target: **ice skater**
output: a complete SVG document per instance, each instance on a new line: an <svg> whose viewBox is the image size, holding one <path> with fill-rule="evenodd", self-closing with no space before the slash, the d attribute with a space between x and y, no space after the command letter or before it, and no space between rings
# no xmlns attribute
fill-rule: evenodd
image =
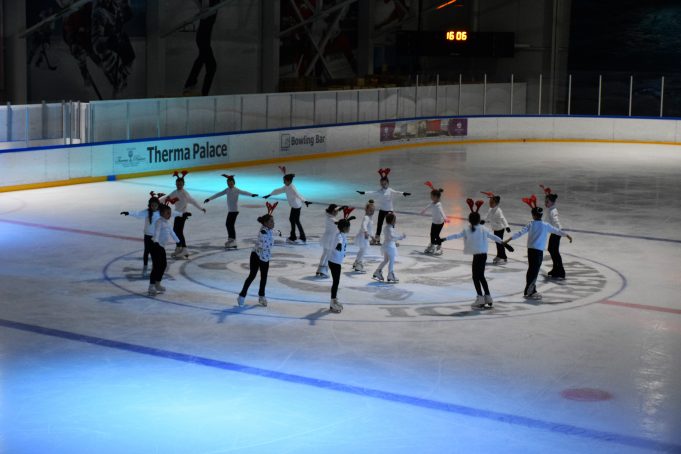
<svg viewBox="0 0 681 454"><path fill-rule="evenodd" d="M541 297L536 288L536 282L543 259L543 252L546 246L548 233L552 233L561 236L566 236L571 243L573 238L565 232L541 220L543 213L543 209L537 206L537 200L534 194L530 197L521 199L530 207L533 220L520 230L514 233L511 237L504 241L505 244L522 236L528 234L527 244L528 264L528 270L526 274L526 285L524 291L525 298L539 300Z"/></svg>
<svg viewBox="0 0 681 454"><path fill-rule="evenodd" d="M226 227L228 235L228 239L225 244L225 248L230 249L237 249L235 223L239 214L238 203L239 196L243 195L257 198L258 194L251 193L240 189L235 186L235 180L234 175L221 174L226 178L227 185L227 189L217 193L204 200L204 205L217 198L226 195L227 207Z"/></svg>
<svg viewBox="0 0 681 454"><path fill-rule="evenodd" d="M382 168L378 170L380 177L380 189L373 191L355 191L361 194L371 195L376 194L379 210L375 238L375 243L370 244L380 244L380 236L382 232L382 227L387 214L394 211L393 201L394 195L399 194L406 197L411 195L411 193L399 191L393 189L389 187L389 181L388 176L391 171L391 168Z"/></svg>
<svg viewBox="0 0 681 454"><path fill-rule="evenodd" d="M165 203L174 203L176 210L183 213L187 211L188 204L192 204L205 213L206 209L201 206L184 188L185 184L185 177L188 172L184 169L180 174L177 170L173 174L175 179L176 190L167 195L163 201ZM189 254L187 250L186 240L184 234L184 229L186 221L186 217L176 217L174 221L173 230L178 239L175 250L171 256L175 258L188 258Z"/></svg>
<svg viewBox="0 0 681 454"><path fill-rule="evenodd" d="M430 195L431 203L421 211L421 215L425 214L426 211L430 209L432 216L432 221L430 231L430 243L424 251L425 254L440 255L442 254L441 244L436 244L444 225L447 221L447 218L443 210L441 202L441 196L444 191L443 189L435 189L431 181L428 181L423 184L431 188Z"/></svg>
<svg viewBox="0 0 681 454"><path fill-rule="evenodd" d="M355 237L355 243L358 247L358 251L353 267L354 271L360 273L365 273L364 264L363 259L370 244L370 241L375 243L375 239L372 235L373 229L373 215L375 211L374 202L371 198L365 206L365 214L361 225Z"/></svg>
<svg viewBox="0 0 681 454"><path fill-rule="evenodd" d="M439 242L462 238L464 239L464 255L473 255L472 266L472 278L477 296L475 302L471 305L472 309L493 308L493 302L485 276L485 268L487 259L488 245L488 239L504 246L502 239L480 224L481 220L479 212L480 207L485 203L481 200L474 201L470 198L466 200L470 210L468 218L469 226L465 227L461 232L442 238ZM511 246L505 246L512 250Z"/></svg>
<svg viewBox="0 0 681 454"><path fill-rule="evenodd" d="M254 248L250 255L249 266L249 274L237 299L237 302L240 307L244 306L248 289L259 271L260 272L259 297L259 304L266 307L268 304L265 293L270 260L271 256L271 250L274 241L273 237L274 221L272 214L279 202L272 204L266 202L267 213L257 219L261 226Z"/></svg>
<svg viewBox="0 0 681 454"><path fill-rule="evenodd" d="M335 244L330 253L328 261L328 266L330 270L332 278L330 312L339 313L343 310L343 305L337 300L337 295L341 272L341 266L346 254L347 242L347 234L350 229L350 221L356 218L353 216L349 216L353 208L344 207L343 212L343 219L339 220L337 224L337 229L334 240Z"/></svg>
<svg viewBox="0 0 681 454"><path fill-rule="evenodd" d="M373 274L372 278L378 281L384 281L382 271L386 264L388 264L389 270L387 278L387 283L398 283L399 280L394 273L394 263L397 256L397 246L396 241L401 240L406 238L406 234L402 234L398 233L395 227L396 221L396 215L391 212L386 215L385 220L387 225L384 234L384 242L382 246L382 250L384 258L376 270Z"/></svg>
<svg viewBox="0 0 681 454"><path fill-rule="evenodd" d="M337 219L338 212L348 207L345 206L339 207L335 204L330 204L325 211L325 230L321 238L320 243L323 251L320 260L316 273L316 277L327 278L329 277L328 272L329 274L328 260L332 250L336 244L336 239L338 231L336 219Z"/></svg>
<svg viewBox="0 0 681 454"><path fill-rule="evenodd" d="M510 233L511 231L510 227L499 206L500 202L500 196L496 195L492 192L481 192L487 196L490 208L485 216L484 223L489 225L494 234L503 240L504 232ZM505 248L503 244L497 243L496 246L497 253L492 262L495 265L502 263L507 263L507 258Z"/></svg>
<svg viewBox="0 0 681 454"><path fill-rule="evenodd" d="M562 258L559 250L561 237L558 235L551 233L548 242L548 251L552 260L552 269L548 272L548 276L554 279L565 279L566 275L563 265ZM547 222L557 229L562 230L562 226L559 217L556 205L555 207L558 196L557 194L552 192L551 188L540 185L544 192L545 196L545 208L548 209L548 215Z"/></svg>
<svg viewBox="0 0 681 454"><path fill-rule="evenodd" d="M304 244L306 243L306 236L300 221L301 210L303 203L308 206L312 203L305 200L303 196L298 192L293 182L295 174L291 173L286 173L286 166L278 166L283 174L283 178L284 186L274 190L269 194L263 197L266 199L273 195L284 193L291 208L289 219L291 226L291 232L287 240L288 243L294 244L297 240L296 231L296 227L298 228L300 241Z"/></svg>
<svg viewBox="0 0 681 454"><path fill-rule="evenodd" d="M148 292L148 296L154 296L167 290L161 284L163 276L167 267L167 258L166 251L164 246L172 240L178 243L179 239L171 227L169 221L171 217L172 211L171 207L166 205L159 206L159 217L154 223L154 233L152 239L153 246L151 250L152 268L150 275L150 282ZM184 219L192 213L183 213Z"/></svg>

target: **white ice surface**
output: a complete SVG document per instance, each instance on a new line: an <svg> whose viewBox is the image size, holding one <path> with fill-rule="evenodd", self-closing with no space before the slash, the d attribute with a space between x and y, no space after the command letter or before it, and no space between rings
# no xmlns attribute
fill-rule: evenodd
<svg viewBox="0 0 681 454"><path fill-rule="evenodd" d="M589 144L486 144L437 149L428 148L288 163L300 192L316 204L303 209L302 221L309 239L307 246L275 245L268 286L269 308L256 304L257 278L251 287L246 309L234 308L264 200L242 198L237 227L240 250L225 252L225 199L210 201L205 215L194 209L185 231L192 254L190 261L169 261L165 293L154 299L146 297L147 281L141 279L142 221L118 215L120 211L144 208L149 190L170 192L174 179L166 176L0 194L0 434L0 453L113 453L398 452L640 452L681 450L681 237L681 148L664 146ZM428 203L427 179L444 188L443 207L452 219L445 234L462 229L466 197L483 198L480 190L500 193L504 212L514 231L529 220L527 207L519 201L547 184L558 194L561 219L576 241L560 243L569 278L561 283L540 280L543 304L524 302L525 238L512 243L517 247L505 267L487 266L487 276L498 309L481 315L468 310L475 293L470 278L470 257L463 255L461 241L451 241L441 258L424 257L431 217L417 215ZM391 187L414 194L396 201L398 228L409 236L401 243L396 271L402 282L393 286L371 282L370 275L380 253L373 247L366 276L349 273L355 250L351 244L338 294L346 306L342 314L327 313L330 282L313 278L320 251L316 242L323 230L323 208L329 203L361 206L367 198L354 191L377 188L379 167L391 167ZM276 165L232 169L239 187L263 195L282 184ZM186 187L198 201L225 188L221 170L188 174ZM584 388L603 390L613 398L589 403L566 399L560 392ZM277 228L288 235L288 206L284 200L276 211Z"/></svg>

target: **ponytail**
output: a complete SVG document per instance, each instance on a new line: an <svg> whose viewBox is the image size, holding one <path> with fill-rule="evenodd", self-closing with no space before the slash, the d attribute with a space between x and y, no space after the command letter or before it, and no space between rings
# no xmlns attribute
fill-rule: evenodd
<svg viewBox="0 0 681 454"><path fill-rule="evenodd" d="M468 219L470 224L471 224L471 231L475 232L476 228L474 227L477 226L480 222L480 214L477 212L471 212L469 215Z"/></svg>

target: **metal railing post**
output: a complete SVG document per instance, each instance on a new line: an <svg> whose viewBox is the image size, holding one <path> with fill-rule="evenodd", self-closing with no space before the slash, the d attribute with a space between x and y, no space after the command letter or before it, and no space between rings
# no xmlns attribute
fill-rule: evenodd
<svg viewBox="0 0 681 454"><path fill-rule="evenodd" d="M157 102L156 128L157 130L157 138L161 138L161 102L159 99Z"/></svg>
<svg viewBox="0 0 681 454"><path fill-rule="evenodd" d="M185 101L185 135L188 135L189 125L189 101L188 97Z"/></svg>
<svg viewBox="0 0 681 454"><path fill-rule="evenodd" d="M459 81L458 100L457 115L460 115L461 113L461 107L462 87L462 75L460 72L459 77Z"/></svg>
<svg viewBox="0 0 681 454"><path fill-rule="evenodd" d="M13 141L12 140L12 110L11 103L7 101L7 114L6 123L7 123L6 127L7 135L6 140L9 142Z"/></svg>
<svg viewBox="0 0 681 454"><path fill-rule="evenodd" d="M61 104L61 118L62 136L63 144L66 145L67 143L67 135L66 128L67 130L66 113L66 101L62 99ZM28 113L28 106L26 106L27 110ZM27 116L27 121L29 118L27 114Z"/></svg>
<svg viewBox="0 0 681 454"><path fill-rule="evenodd" d="M540 73L539 78L539 83L538 102L538 115L541 115L542 105L542 92L543 78L543 74Z"/></svg>
<svg viewBox="0 0 681 454"><path fill-rule="evenodd" d="M130 140L131 136L130 125L130 102L125 102L126 108L126 140Z"/></svg>
<svg viewBox="0 0 681 454"><path fill-rule="evenodd" d="M30 146L29 145L29 140L30 132L29 127L30 117L28 105L24 105L25 111L25 139L26 147ZM63 109L62 111L62 135L63 133ZM64 102L65 101L62 101L62 107Z"/></svg>
<svg viewBox="0 0 681 454"><path fill-rule="evenodd" d="M268 129L269 125L269 96L267 93L265 96L266 105L265 108L265 129Z"/></svg>
<svg viewBox="0 0 681 454"><path fill-rule="evenodd" d="M513 110L514 86L514 75L512 72L511 76L510 85L510 107L509 112L511 116L513 114Z"/></svg>
<svg viewBox="0 0 681 454"><path fill-rule="evenodd" d="M628 116L631 117L632 115L632 107L633 87L633 75L630 75L630 79L629 96L629 103Z"/></svg>
<svg viewBox="0 0 681 454"><path fill-rule="evenodd" d="M397 87L397 91L396 108L396 114L395 119L400 118L399 112L399 107L401 95L401 87Z"/></svg>
<svg viewBox="0 0 681 454"><path fill-rule="evenodd" d="M485 72L483 82L483 115L486 115L486 109L487 89L487 75Z"/></svg>
<svg viewBox="0 0 681 454"><path fill-rule="evenodd" d="M664 95L665 78L663 75L661 78L661 85L660 104L660 117L663 117L663 113Z"/></svg>
<svg viewBox="0 0 681 454"><path fill-rule="evenodd" d="M293 108L294 100L294 96L292 92L291 94L289 94L290 111L289 122L289 127L292 127L293 125L293 118L294 106Z"/></svg>
<svg viewBox="0 0 681 454"><path fill-rule="evenodd" d="M243 131L243 127L244 115L243 111L244 101L243 96L240 96L240 123L239 130L242 131Z"/></svg>
<svg viewBox="0 0 681 454"><path fill-rule="evenodd" d="M567 115L571 115L571 106L572 86L572 76L570 73L568 81L568 91L567 110Z"/></svg>
<svg viewBox="0 0 681 454"><path fill-rule="evenodd" d="M439 74L440 73L436 74L436 82L435 101L435 116L439 116Z"/></svg>
<svg viewBox="0 0 681 454"><path fill-rule="evenodd" d="M357 108L356 121L359 122L360 120L360 92L361 91L357 90L356 100Z"/></svg>
<svg viewBox="0 0 681 454"><path fill-rule="evenodd" d="M313 112L312 121L312 125L316 125L316 92L313 92Z"/></svg>
<svg viewBox="0 0 681 454"><path fill-rule="evenodd" d="M414 118L419 116L418 107L418 98L419 80L419 76L417 73L416 76L415 96L414 102L415 102L414 114Z"/></svg>
<svg viewBox="0 0 681 454"><path fill-rule="evenodd" d="M337 125L338 121L338 90L336 90L335 93L335 122Z"/></svg>
<svg viewBox="0 0 681 454"><path fill-rule="evenodd" d="M46 103L43 99L41 102L41 120L42 124L41 133L41 138L43 139L47 139L48 133L48 129L47 125L48 123L48 116Z"/></svg>

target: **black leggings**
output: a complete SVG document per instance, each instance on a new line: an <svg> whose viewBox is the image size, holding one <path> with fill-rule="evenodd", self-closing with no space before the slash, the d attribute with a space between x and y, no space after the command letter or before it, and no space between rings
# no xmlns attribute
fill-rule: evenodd
<svg viewBox="0 0 681 454"><path fill-rule="evenodd" d="M144 245L143 260L143 264L146 268L148 265L148 259L150 254L151 254L153 246L152 236L150 235L144 235Z"/></svg>
<svg viewBox="0 0 681 454"><path fill-rule="evenodd" d="M496 245L497 253L496 257L500 258L501 259L507 259L505 248L503 244L499 243L495 243ZM502 230L496 230L495 229L494 234L501 239L503 239L504 235L504 229L500 229Z"/></svg>
<svg viewBox="0 0 681 454"><path fill-rule="evenodd" d="M379 210L377 223L376 232L376 237L379 241L380 239L380 235L382 231L382 228L384 220L386 216L390 211Z"/></svg>
<svg viewBox="0 0 681 454"><path fill-rule="evenodd" d="M332 277L331 298L334 299L338 296L337 295L341 271L341 265L330 261L329 260L328 265Z"/></svg>
<svg viewBox="0 0 681 454"><path fill-rule="evenodd" d="M548 245L548 251L552 259L553 265L550 275L555 278L565 278L565 271L563 265L562 258L559 251L561 236L553 234L551 234L549 238Z"/></svg>
<svg viewBox="0 0 681 454"><path fill-rule="evenodd" d="M430 235L430 243L435 245L438 241L441 232L443 228L444 224L437 224L433 223L431 224Z"/></svg>
<svg viewBox="0 0 681 454"><path fill-rule="evenodd" d="M235 225L236 219L239 213L240 212L228 212L226 220L226 227L228 234L228 238L231 239L236 239L236 234Z"/></svg>
<svg viewBox="0 0 681 454"><path fill-rule="evenodd" d="M485 295L490 295L487 282L484 275L486 262L487 258L487 253L483 254L473 254L472 271L472 275L473 281L476 291L478 295L483 295L483 289Z"/></svg>
<svg viewBox="0 0 681 454"><path fill-rule="evenodd" d="M257 254L253 251L250 256L250 264L249 262L250 271L239 296L245 297L250 286L258 272L258 269L260 272L260 282L258 296L265 296L265 290L269 266L269 262L262 261Z"/></svg>
<svg viewBox="0 0 681 454"><path fill-rule="evenodd" d="M178 247L186 247L186 243L184 235L184 229L186 218L182 216L178 216L180 217L175 217L174 221L173 230L179 240L177 244Z"/></svg>
<svg viewBox="0 0 681 454"><path fill-rule="evenodd" d="M538 249L528 248L527 252L528 256L528 270L526 274L526 286L524 291L524 295L529 296L536 292L536 282L543 259L543 251Z"/></svg>
<svg viewBox="0 0 681 454"><path fill-rule="evenodd" d="M166 252L164 248L157 243L154 243L151 250L152 265L152 269L150 275L150 284L160 283L162 279L167 266L167 261Z"/></svg>
<svg viewBox="0 0 681 454"><path fill-rule="evenodd" d="M291 208L289 219L291 226L291 232L289 238L291 241L295 241L297 239L296 234L296 226L298 229L300 234L300 238L302 241L306 241L306 237L302 226L300 220L301 208Z"/></svg>

